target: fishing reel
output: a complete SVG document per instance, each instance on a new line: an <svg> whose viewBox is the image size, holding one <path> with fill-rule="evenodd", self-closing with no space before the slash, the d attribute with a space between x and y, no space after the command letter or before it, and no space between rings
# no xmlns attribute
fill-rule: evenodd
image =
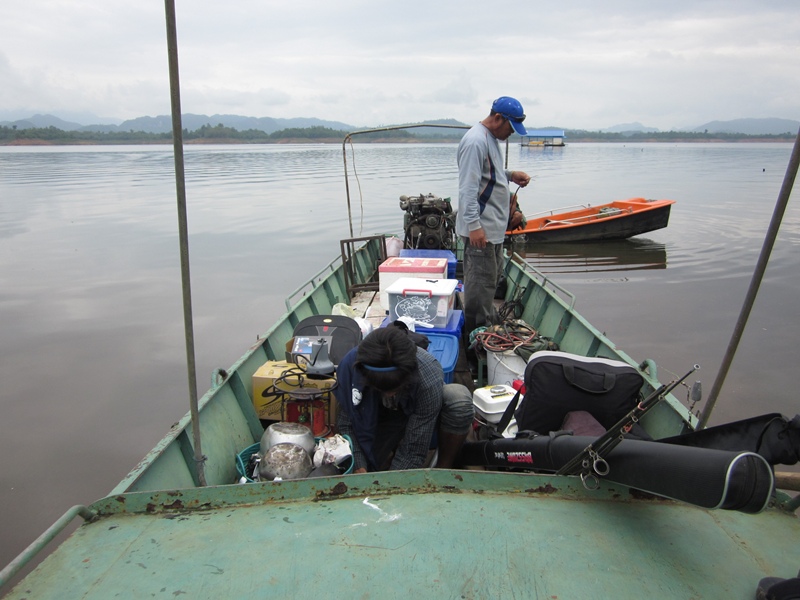
<svg viewBox="0 0 800 600"><path fill-rule="evenodd" d="M430 194L410 197L403 194L400 198L400 209L405 211L404 220L404 247L414 249L434 249L451 250L456 247L455 226L455 216L449 198L443 198Z"/></svg>

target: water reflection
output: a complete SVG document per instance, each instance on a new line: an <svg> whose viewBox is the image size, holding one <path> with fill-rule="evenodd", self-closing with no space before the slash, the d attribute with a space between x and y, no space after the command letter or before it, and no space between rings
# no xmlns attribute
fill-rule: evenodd
<svg viewBox="0 0 800 600"><path fill-rule="evenodd" d="M524 258L530 264L545 273L566 273L665 269L667 265L667 252L665 244L645 238L632 238L624 240L599 242L549 244L533 243L517 240L508 244L509 251L515 252Z"/></svg>

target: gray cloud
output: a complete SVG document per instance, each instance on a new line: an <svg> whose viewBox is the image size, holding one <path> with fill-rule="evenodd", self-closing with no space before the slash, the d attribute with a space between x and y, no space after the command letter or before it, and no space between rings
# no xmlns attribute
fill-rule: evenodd
<svg viewBox="0 0 800 600"><path fill-rule="evenodd" d="M719 119L774 116L797 119L800 115L800 4L792 0L676 0L651 4L630 0L552 2L511 0L500 13L475 0L420 2L298 0L290 3L245 0L224 4L203 0L189 0L177 4L183 108L187 112L283 117L313 116L365 126L445 117L470 122L483 118L493 97L511 94L521 99L532 124L596 129L631 120L664 129ZM6 26L0 45L0 115L15 110L59 113L83 111L122 119L169 112L164 15L161 3L151 3L29 0L0 4L0 19Z"/></svg>

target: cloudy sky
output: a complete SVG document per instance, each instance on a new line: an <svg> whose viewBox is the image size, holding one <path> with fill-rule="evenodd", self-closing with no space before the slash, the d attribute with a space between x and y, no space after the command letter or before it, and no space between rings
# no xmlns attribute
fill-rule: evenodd
<svg viewBox="0 0 800 600"><path fill-rule="evenodd" d="M278 117L317 117L363 127L450 117L472 124L484 117L494 97L508 94L521 100L529 117L525 125L596 129L633 122L663 129L700 125L709 121L751 117L800 118L800 0L508 0L497 2L466 0L176 0L183 112ZM86 124L170 113L164 6L160 0L1 0L0 5L0 119L14 119L47 112Z"/></svg>

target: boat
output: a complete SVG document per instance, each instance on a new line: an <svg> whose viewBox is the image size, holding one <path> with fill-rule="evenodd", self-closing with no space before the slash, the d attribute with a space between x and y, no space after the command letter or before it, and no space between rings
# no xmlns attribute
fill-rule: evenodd
<svg viewBox="0 0 800 600"><path fill-rule="evenodd" d="M394 598L417 592L428 597L526 597L534 590L548 597L669 597L750 598L759 578L796 569L800 522L795 514L799 502L780 491L759 514L703 508L655 496L601 479L596 490L585 489L578 477L526 472L428 469L242 484L233 457L259 440L264 429L255 412L251 395L253 374L266 361L282 358L298 323L312 315L331 313L335 304L349 301L356 289L369 284L384 258L384 237L344 242L360 246L324 269L288 299L289 310L228 369L215 374L214 384L199 401L197 424L202 440L206 485L202 487L193 451L192 415L189 411L108 495L85 507L74 507L17 562L19 567L80 514L87 521L9 593L8 598L108 598L121 591L133 597L185 594L189 597L322 597L333 593ZM524 307L520 317L557 341L562 350L586 356L599 356L622 361L640 370L648 392L660 387L654 362L633 359L579 315L569 292L513 256L505 265L509 298L517 298ZM670 393L641 422L655 438L679 435L696 427L698 418Z"/></svg>
<svg viewBox="0 0 800 600"><path fill-rule="evenodd" d="M521 137L520 145L523 147L562 147L566 145L564 142L565 134L564 129L546 128L544 129L527 129L527 135Z"/></svg>
<svg viewBox="0 0 800 600"><path fill-rule="evenodd" d="M505 233L514 238L524 235L527 242L536 243L587 242L625 239L634 236L667 227L671 210L674 200L653 200L642 198L633 198L625 200L619 200L597 205L581 205L550 210L526 216L527 222L523 227Z"/></svg>
<svg viewBox="0 0 800 600"><path fill-rule="evenodd" d="M342 240L337 257L287 298L286 311L229 369L215 371L210 388L199 400L190 397L190 410L107 495L86 506L73 506L0 574L0 587L15 581L6 599L143 597L236 598L382 597L493 598L520 597L577 598L752 598L761 577L791 577L797 571L800 499L784 491L794 485L791 475L779 475L775 491L770 467L757 492L738 497L741 483L722 473L724 500L709 502L705 449L688 449L689 459L633 471L658 476L658 495L618 480L625 460L639 451L621 441L619 460L609 453L610 477L596 477L593 485L557 466L539 470L497 467L498 452L476 469L422 469L243 483L238 458L261 439L265 428L254 407L253 376L267 361L285 358L288 342L306 319L333 314L335 306L355 305L367 319L369 298L379 295L378 272L387 255L385 234ZM641 374L648 410L636 419L654 440L644 455L661 457L659 440L693 432L702 420L660 382L655 361L629 356L579 314L573 294L514 255L505 258L506 299L520 309L517 316L569 353L619 361ZM25 570L57 538L64 540L31 572ZM583 439L568 440L568 458L580 458ZM181 156L180 120L172 123L177 157ZM503 456L521 457L527 450L516 450ZM185 234L185 222L179 213L179 228ZM70 525L79 517L85 521L77 528Z"/></svg>

